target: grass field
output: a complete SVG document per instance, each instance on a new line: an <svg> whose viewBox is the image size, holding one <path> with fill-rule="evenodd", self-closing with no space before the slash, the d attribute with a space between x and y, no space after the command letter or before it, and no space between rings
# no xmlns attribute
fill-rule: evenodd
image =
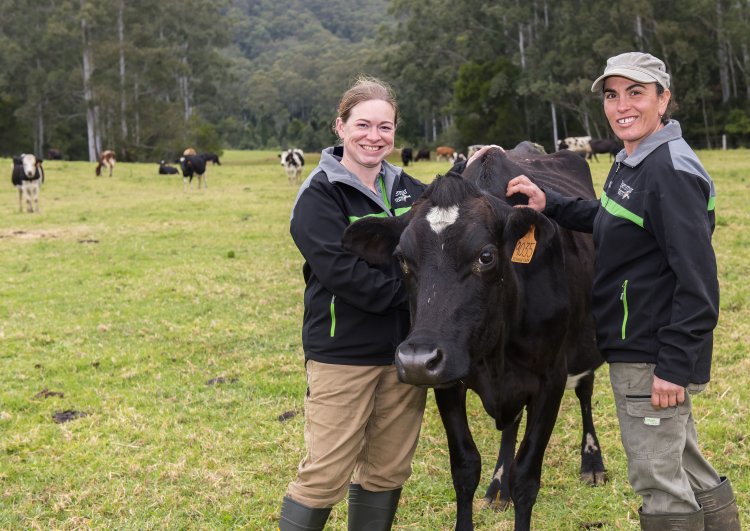
<svg viewBox="0 0 750 531"><path fill-rule="evenodd" d="M0 418L0 529L275 529L281 499L303 453L303 398L305 386L300 339L303 288L301 259L288 233L289 212L297 190L288 185L275 152L225 152L222 166L208 167L208 190L183 192L181 178L157 175L157 164L117 164L114 177L94 177L94 163L45 161L47 180L41 192L41 214L19 214L7 159L0 160L8 181L0 189ZM744 525L750 525L750 356L750 208L750 151L700 152L718 191L716 243L722 291L721 317L715 344L713 383L693 404L702 445L715 467L733 481ZM567 392L546 457L539 499L533 515L534 530L637 529L638 499L631 493L605 366L599 373L593 405L610 482L601 488L588 488L578 482L580 426L577 400ZM395 530L452 530L455 508L444 433L431 393L413 473L403 493ZM500 436L472 394L469 415L484 461L480 496L493 467ZM512 530L513 513L480 512L474 517L478 530ZM447 169L448 163L420 162L408 170L426 182ZM328 529L346 530L346 505L338 504ZM605 156L591 166L598 189L609 167ZM75 419L58 424L52 416L67 411ZM316 156L308 156L308 170L316 163Z"/></svg>

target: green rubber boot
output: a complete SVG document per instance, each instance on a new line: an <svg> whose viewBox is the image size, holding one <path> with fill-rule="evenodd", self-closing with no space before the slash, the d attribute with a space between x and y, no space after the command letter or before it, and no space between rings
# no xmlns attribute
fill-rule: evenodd
<svg viewBox="0 0 750 531"><path fill-rule="evenodd" d="M279 531L323 531L332 508L317 509L309 508L285 496L283 499L280 519L279 524Z"/></svg>
<svg viewBox="0 0 750 531"><path fill-rule="evenodd" d="M692 513L663 513L649 514L643 513L639 510L640 523L642 531L704 531L704 516L702 508Z"/></svg>
<svg viewBox="0 0 750 531"><path fill-rule="evenodd" d="M739 516L734 494L729 480L725 477L721 477L721 481L719 485L711 489L705 491L695 492L696 499L703 509L704 513L705 531L741 531Z"/></svg>
<svg viewBox="0 0 750 531"><path fill-rule="evenodd" d="M349 486L348 517L348 531L389 531L393 523L402 488L381 492L374 492L363 489L360 485L353 484Z"/></svg>

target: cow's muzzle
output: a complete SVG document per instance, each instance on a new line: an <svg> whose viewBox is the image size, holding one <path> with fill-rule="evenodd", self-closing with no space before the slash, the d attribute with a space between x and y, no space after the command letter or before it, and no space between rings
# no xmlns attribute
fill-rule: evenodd
<svg viewBox="0 0 750 531"><path fill-rule="evenodd" d="M436 345L421 345L408 340L400 344L396 353L395 361L398 377L401 382L419 386L434 387L444 387L453 384L468 373L468 367L464 371L453 361L449 357L444 349Z"/></svg>

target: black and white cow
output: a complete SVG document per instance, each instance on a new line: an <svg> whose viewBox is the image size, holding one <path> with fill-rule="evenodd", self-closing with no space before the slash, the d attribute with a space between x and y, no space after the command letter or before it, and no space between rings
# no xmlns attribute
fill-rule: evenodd
<svg viewBox="0 0 750 531"><path fill-rule="evenodd" d="M165 160L160 160L158 172L161 175L165 175L178 174L179 170L176 168L167 164Z"/></svg>
<svg viewBox="0 0 750 531"><path fill-rule="evenodd" d="M302 150L297 148L293 148L283 151L279 156L281 165L287 174L289 185L299 183L304 163L304 154Z"/></svg>
<svg viewBox="0 0 750 531"><path fill-rule="evenodd" d="M183 177L183 191L188 187L192 188L192 180L194 176L198 178L198 189L207 188L207 179L205 175L206 171L206 163L204 159L197 155L186 155L179 158Z"/></svg>
<svg viewBox="0 0 750 531"><path fill-rule="evenodd" d="M472 145L468 146L467 151L467 157L469 158L483 147L484 147L484 144L474 144L476 145Z"/></svg>
<svg viewBox="0 0 750 531"><path fill-rule="evenodd" d="M214 153L210 152L206 152L198 154L207 162L212 162L213 165L221 165L218 155Z"/></svg>
<svg viewBox="0 0 750 531"><path fill-rule="evenodd" d="M580 137L568 137L558 141L558 150L563 150L567 149L584 157L589 158L589 154L591 153L591 148L590 144L591 138L590 136L584 136Z"/></svg>
<svg viewBox="0 0 750 531"><path fill-rule="evenodd" d="M459 152L455 151L448 159L451 164L455 164L462 161L467 161L467 157L463 154Z"/></svg>
<svg viewBox="0 0 750 531"><path fill-rule="evenodd" d="M508 180L523 173L541 186L579 197L595 197L587 162L568 151L536 156L493 149L466 169L463 176L452 172L435 180L407 215L396 218L367 218L351 224L344 236L344 246L373 264L384 264L395 257L400 263L409 292L412 323L409 335L396 351L396 365L401 382L434 388L437 405L447 434L453 482L457 498L457 530L472 530L472 500L480 478L481 459L469 429L466 411L466 393L469 388L480 396L484 408L503 432L498 462L485 498L502 507L511 499L515 507L515 530L530 530L532 509L539 490L543 459L566 384L575 387L584 420L584 433L581 444L581 476L591 485L605 481L605 472L591 414L594 370L604 362L595 345L593 320L589 309L594 247L590 236L561 229L557 224L531 209L512 206L526 204L525 196L504 197ZM527 415L526 427L517 455L515 449L516 437L524 409Z"/></svg>
<svg viewBox="0 0 750 531"><path fill-rule="evenodd" d="M590 152L588 155L589 160L593 157L598 162L597 154L608 153L610 160L618 154L623 147L619 142L613 139L608 138L604 139L592 139L590 142Z"/></svg>
<svg viewBox="0 0 750 531"><path fill-rule="evenodd" d="M44 181L44 170L42 166L43 159L38 159L34 154L21 154L23 155L13 157L12 174L12 184L18 189L19 207L19 212L23 212L23 203L26 202L28 212L39 212L39 194L41 185Z"/></svg>
<svg viewBox="0 0 750 531"><path fill-rule="evenodd" d="M413 161L413 152L412 148L406 147L401 150L401 160L404 167L408 167L409 163Z"/></svg>

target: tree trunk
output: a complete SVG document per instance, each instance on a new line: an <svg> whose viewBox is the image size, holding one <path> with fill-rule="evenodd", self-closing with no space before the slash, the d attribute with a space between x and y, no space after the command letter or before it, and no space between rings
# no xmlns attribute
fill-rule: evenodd
<svg viewBox="0 0 750 531"><path fill-rule="evenodd" d="M119 45L119 64L120 86L120 121L122 140L120 150L124 160L127 151L125 146L128 136L126 93L125 85L126 81L125 55L124 32L124 0L121 0L119 6L117 17L118 43Z"/></svg>
<svg viewBox="0 0 750 531"><path fill-rule="evenodd" d="M556 151L558 150L558 144L559 140L558 131L556 111L556 107L553 101L550 104L551 107L553 136L553 150Z"/></svg>
<svg viewBox="0 0 750 531"><path fill-rule="evenodd" d="M44 114L43 116L44 107L41 100L37 102L36 111L36 123L34 139L34 152L37 157L44 157L43 149L44 141Z"/></svg>
<svg viewBox="0 0 750 531"><path fill-rule="evenodd" d="M83 84L84 100L86 109L87 136L89 161L93 162L97 160L96 132L96 108L94 104L94 97L92 83L93 62L91 44L89 39L86 19L83 15L81 19L81 25L83 44L82 52L83 70ZM80 4L82 16L85 10L85 0L81 0Z"/></svg>
<svg viewBox="0 0 750 531"><path fill-rule="evenodd" d="M730 98L729 74L728 65L729 57L727 48L728 44L725 37L724 32L722 0L716 0L717 31L718 49L718 56L719 78L722 94L722 104L726 104Z"/></svg>
<svg viewBox="0 0 750 531"><path fill-rule="evenodd" d="M183 72L178 75L178 81L180 92L183 102L184 120L187 122L190 118L192 114L192 110L190 94L190 89L188 73L188 43L185 43L183 47L183 55L181 60L185 68Z"/></svg>

